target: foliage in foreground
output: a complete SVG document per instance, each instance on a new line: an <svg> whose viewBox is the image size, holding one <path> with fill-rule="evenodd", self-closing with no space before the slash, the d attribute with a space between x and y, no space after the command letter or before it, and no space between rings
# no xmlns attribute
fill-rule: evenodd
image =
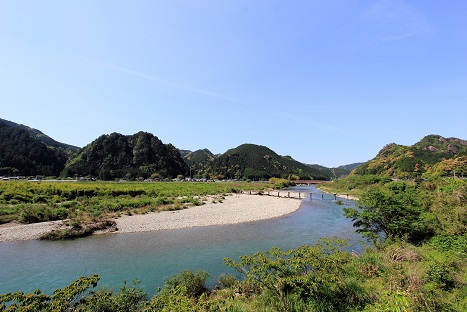
<svg viewBox="0 0 467 312"><path fill-rule="evenodd" d="M205 287L209 273L202 271L183 271L169 278L151 299L134 282L131 287L124 285L117 291L103 289L91 290L97 285L98 277L82 277L62 290L58 289L51 297L38 291L26 294L20 293L0 295L1 310L10 311L217 311L465 311L467 307L466 258L467 236L432 239L420 248L404 242L389 244L380 249L368 248L361 254L346 252L347 242L336 238L320 240L316 245L283 251L278 248L240 257L239 261L225 258L226 265L235 269L242 276L222 275L218 280L218 285L212 289Z"/></svg>

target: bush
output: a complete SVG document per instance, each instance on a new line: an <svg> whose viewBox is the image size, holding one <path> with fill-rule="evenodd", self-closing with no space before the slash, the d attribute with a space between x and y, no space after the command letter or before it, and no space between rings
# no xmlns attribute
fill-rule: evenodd
<svg viewBox="0 0 467 312"><path fill-rule="evenodd" d="M35 223L56 220L60 220L59 216L55 215L50 207L45 205L28 205L21 213L20 217L20 221L26 223Z"/></svg>
<svg viewBox="0 0 467 312"><path fill-rule="evenodd" d="M207 291L207 287L205 285L206 280L209 275L206 271L198 271L194 272L189 270L184 270L174 275L167 280L165 285L160 292L168 291L166 289L175 289L181 287L185 287L186 293L189 297L198 297Z"/></svg>
<svg viewBox="0 0 467 312"><path fill-rule="evenodd" d="M344 208L345 215L355 221L354 226L359 228L356 231L371 239L375 242L388 239L406 239L410 242L419 243L426 239L431 237L434 233L435 219L426 211L424 211L420 198L420 194L417 189L404 182L392 182L383 186L375 187L361 196L361 199L358 204L360 209L350 208Z"/></svg>
<svg viewBox="0 0 467 312"><path fill-rule="evenodd" d="M131 287L127 287L125 281L124 283L117 293L115 293L111 290L101 289L95 292L91 292L88 296L84 297L78 304L74 310L77 311L93 311L98 312L102 311L111 312L118 312L137 311L142 310L147 299L148 295L136 287L139 283L139 281L134 281Z"/></svg>
<svg viewBox="0 0 467 312"><path fill-rule="evenodd" d="M221 288L232 288L236 286L239 282L235 275L231 274L221 274L218 279L218 283L220 284Z"/></svg>

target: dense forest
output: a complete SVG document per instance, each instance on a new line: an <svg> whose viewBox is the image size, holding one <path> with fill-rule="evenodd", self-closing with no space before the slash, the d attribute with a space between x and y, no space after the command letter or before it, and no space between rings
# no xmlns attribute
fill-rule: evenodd
<svg viewBox="0 0 467 312"><path fill-rule="evenodd" d="M21 175L26 176L44 175L42 176L81 177L86 176L91 179L110 180L118 179L133 180L150 179L154 180L178 178L221 179L266 180L272 177L292 179L313 179L328 180L350 174L349 168L328 168L317 165L306 165L295 160L289 156L281 156L266 147L252 144L243 144L220 155L214 155L207 148L194 151L176 149L173 145L163 143L153 134L142 132L131 135L115 133L101 136L81 149L74 146L58 142L38 130L6 120L0 119L3 125L0 129L0 135L3 139L0 162L0 175L9 176ZM25 148L34 144L34 149ZM14 145L18 142L22 142L19 147ZM50 156L44 156L45 150Z"/></svg>
<svg viewBox="0 0 467 312"><path fill-rule="evenodd" d="M320 171L322 175L323 175L328 178L326 180L343 178L351 173L351 171L357 168L364 163L353 163L355 164L343 165L336 168L330 168L326 167L316 164L311 164L307 166L309 166Z"/></svg>
<svg viewBox="0 0 467 312"><path fill-rule="evenodd" d="M54 147L48 146L35 137L31 136L26 130L0 122L0 175L30 176L33 175L43 175L54 176L58 175L63 168L67 159L67 155L63 150Z"/></svg>
<svg viewBox="0 0 467 312"><path fill-rule="evenodd" d="M190 168L191 172L190 176L197 178L211 178L204 170L207 164L215 159L217 156L213 154L210 150L206 149L202 149L194 151L186 151L182 156L186 163Z"/></svg>
<svg viewBox="0 0 467 312"><path fill-rule="evenodd" d="M255 180L268 179L272 177L287 178L315 179L326 180L330 178L319 170L306 165L295 160L289 156L280 156L267 147L253 144L243 144L226 152L208 163L204 170L207 174L216 176L224 179L248 179Z"/></svg>
<svg viewBox="0 0 467 312"><path fill-rule="evenodd" d="M8 126L18 128L25 131L30 135L46 145L50 147L56 148L64 152L69 155L78 151L79 147L59 142L53 139L39 130L30 127L25 125L20 124L0 118L0 123L4 123Z"/></svg>
<svg viewBox="0 0 467 312"><path fill-rule="evenodd" d="M0 175L45 176L78 177L87 176L94 179L109 180L119 179L138 180L150 178L154 180L177 178L261 180L266 180L272 177L291 179L305 179L328 180L346 177L351 171L358 175L374 174L399 179L409 179L451 175L463 177L467 169L467 141L456 138L445 138L438 135L429 135L413 145L405 146L393 143L387 145L372 159L364 163L359 163L332 168L328 168L317 164L307 165L295 160L290 156L281 156L265 146L250 144L243 144L220 155L214 155L207 149L201 149L196 151L180 150L169 144L164 144L153 134L141 132L131 135L115 133L101 136L82 149L55 141L38 130L6 120L0 119Z"/></svg>
<svg viewBox="0 0 467 312"><path fill-rule="evenodd" d="M443 175L456 173L462 175L466 172L467 141L456 138L444 138L438 135L428 135L419 142L411 146L407 146L399 145L394 143L386 145L377 155L377 156L356 169L354 173L362 175L367 174L385 175L400 179L407 178L415 178L426 177L430 175ZM436 163L437 167L433 167Z"/></svg>
<svg viewBox="0 0 467 312"><path fill-rule="evenodd" d="M81 152L74 157L70 158L62 172L62 176L72 176L77 175L92 176L104 180L109 180L117 178L124 178L130 180L137 178L175 178L180 174L184 176L188 175L189 169L180 155L179 151L172 144L164 144L156 137L149 133L143 132L139 132L135 134L128 136L117 133L113 133L109 135L103 135L88 145L83 148Z"/></svg>

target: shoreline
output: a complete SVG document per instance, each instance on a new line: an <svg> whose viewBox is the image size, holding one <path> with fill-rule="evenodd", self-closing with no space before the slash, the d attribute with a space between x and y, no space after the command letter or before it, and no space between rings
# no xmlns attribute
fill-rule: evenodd
<svg viewBox="0 0 467 312"><path fill-rule="evenodd" d="M336 194L337 197L346 199L356 201L360 200L359 199L359 198L353 195L341 194Z"/></svg>
<svg viewBox="0 0 467 312"><path fill-rule="evenodd" d="M182 210L170 211L154 212L138 215L125 215L115 219L117 230L111 233L113 234L143 232L178 229L204 226L234 224L248 222L277 218L287 215L299 209L303 201L292 198L277 197L265 195L257 195L235 194L226 197L222 203L207 203L203 205L190 207ZM39 239L41 235L60 228L63 224L63 221L52 221L32 224L27 224L11 223L0 225L0 242L8 242L32 240ZM96 232L94 235L105 234L109 232Z"/></svg>
<svg viewBox="0 0 467 312"><path fill-rule="evenodd" d="M336 195L336 197L337 197L350 200L357 201L360 199L358 197L354 195L346 194L333 193L329 191L320 188L316 188L323 192L329 194Z"/></svg>

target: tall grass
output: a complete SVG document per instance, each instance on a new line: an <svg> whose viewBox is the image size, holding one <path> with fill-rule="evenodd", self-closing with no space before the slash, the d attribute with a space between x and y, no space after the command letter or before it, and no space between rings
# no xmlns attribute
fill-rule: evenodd
<svg viewBox="0 0 467 312"><path fill-rule="evenodd" d="M169 182L149 183L82 182L45 182L35 183L24 181L0 181L0 223L16 220L21 222L30 223L69 218L73 218L79 215L86 214L93 216L102 216L108 214L142 210L144 211L166 210L177 204L178 209L192 205L200 205L204 203L200 198L211 195L234 193L244 190L262 190L273 187L274 184L233 182L213 183L192 183L188 182L178 183Z"/></svg>

